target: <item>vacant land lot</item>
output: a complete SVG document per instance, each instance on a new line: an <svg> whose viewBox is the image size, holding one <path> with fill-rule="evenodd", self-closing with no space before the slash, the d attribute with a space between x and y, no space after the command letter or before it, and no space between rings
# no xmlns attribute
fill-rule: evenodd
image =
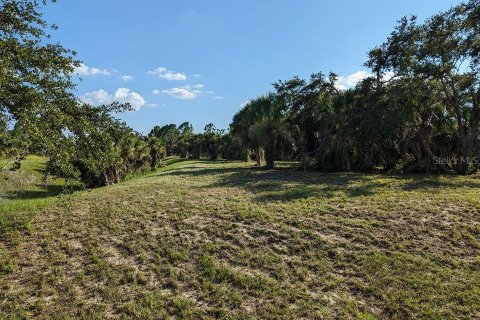
<svg viewBox="0 0 480 320"><path fill-rule="evenodd" d="M152 175L135 179L115 186L64 196L41 206L37 214L29 218L30 224L16 236L5 233L0 242L0 318L10 319L21 318L66 319L70 318L175 319L225 318L237 319L422 318L480 318L480 181L478 177L394 176L347 174L326 174L288 170L263 171L239 162L179 161ZM32 201L25 192L14 206L0 206L3 211L21 217L21 200Z"/></svg>
<svg viewBox="0 0 480 320"><path fill-rule="evenodd" d="M0 242L7 240L12 241L18 236L18 232L29 228L38 211L42 208L52 204L57 200L56 196L62 193L66 189L65 181L61 179L53 179L49 177L45 179L44 172L46 158L35 156L29 156L23 161L20 170L11 170L13 161L0 158Z"/></svg>

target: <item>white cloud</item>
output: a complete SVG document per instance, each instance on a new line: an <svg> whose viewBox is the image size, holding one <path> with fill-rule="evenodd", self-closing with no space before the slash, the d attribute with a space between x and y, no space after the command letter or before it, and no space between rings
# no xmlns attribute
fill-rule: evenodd
<svg viewBox="0 0 480 320"><path fill-rule="evenodd" d="M386 72L382 77L383 82L384 81L388 81L392 79L395 75L395 73L391 71Z"/></svg>
<svg viewBox="0 0 480 320"><path fill-rule="evenodd" d="M346 77L339 76L335 84L335 87L340 90L344 90L352 88L356 86L356 84L365 79L372 76L372 74L368 72L364 71L358 71Z"/></svg>
<svg viewBox="0 0 480 320"><path fill-rule="evenodd" d="M240 104L240 107L243 108L244 107L252 101L250 100L248 100Z"/></svg>
<svg viewBox="0 0 480 320"><path fill-rule="evenodd" d="M215 94L215 92L211 91L204 91L204 93L209 94Z"/></svg>
<svg viewBox="0 0 480 320"><path fill-rule="evenodd" d="M127 82L133 80L133 77L129 75L124 75L120 77L121 80L125 82Z"/></svg>
<svg viewBox="0 0 480 320"><path fill-rule="evenodd" d="M169 71L159 76L167 80L187 80L186 75L183 74L178 72L171 72Z"/></svg>
<svg viewBox="0 0 480 320"><path fill-rule="evenodd" d="M146 102L144 98L139 94L135 92L130 91L130 89L124 88L118 88L114 95L114 99L122 103L130 103L135 110L138 111Z"/></svg>
<svg viewBox="0 0 480 320"><path fill-rule="evenodd" d="M189 84L182 87L177 87L165 90L162 90L162 93L170 95L178 99L191 100L196 98L202 93L201 89L205 86L202 84L195 84L191 85ZM159 90L155 90L153 91L157 91Z"/></svg>
<svg viewBox="0 0 480 320"><path fill-rule="evenodd" d="M86 93L78 98L82 101L94 105L108 104L114 102L112 101L117 101L121 103L128 103L137 111L146 104L145 100L141 95L126 88L118 88L113 95L102 89L95 91Z"/></svg>
<svg viewBox="0 0 480 320"><path fill-rule="evenodd" d="M224 98L221 96L216 96L212 99L217 100L221 100Z"/></svg>
<svg viewBox="0 0 480 320"><path fill-rule="evenodd" d="M165 94L166 94L170 95L178 99L191 100L197 98L197 97L201 92L197 90L191 90L193 89L186 87L182 87L184 88L173 88L161 91Z"/></svg>
<svg viewBox="0 0 480 320"><path fill-rule="evenodd" d="M108 104L112 102L113 98L109 93L102 89L99 90L90 92L84 94L84 95L80 96L80 99L82 102L94 105Z"/></svg>
<svg viewBox="0 0 480 320"><path fill-rule="evenodd" d="M160 77L161 78L168 80L173 80L182 81L187 79L187 76L183 73L170 70L164 67L159 67L155 69L148 71L148 74L156 75Z"/></svg>
<svg viewBox="0 0 480 320"><path fill-rule="evenodd" d="M162 92L160 90L154 89L156 90L152 90L152 93L156 95L158 95Z"/></svg>
<svg viewBox="0 0 480 320"><path fill-rule="evenodd" d="M186 89L194 93L195 93L199 94L203 92L202 91L198 89L204 88L202 84L200 84L190 85L188 84L184 86L182 88Z"/></svg>
<svg viewBox="0 0 480 320"><path fill-rule="evenodd" d="M151 104L147 104L146 107L149 108L154 108L165 107L168 105L164 104L150 103Z"/></svg>
<svg viewBox="0 0 480 320"><path fill-rule="evenodd" d="M353 88L360 82L365 79L370 77L374 77L374 74L364 71L358 71L346 77L339 76L338 79L335 84L335 87L340 90L344 90ZM388 81L394 77L394 73L389 71L384 74L382 78L383 81Z"/></svg>
<svg viewBox="0 0 480 320"><path fill-rule="evenodd" d="M198 74L195 74L191 76L194 77L198 78L202 75Z"/></svg>
<svg viewBox="0 0 480 320"><path fill-rule="evenodd" d="M90 67L82 63L78 66L74 67L74 73L78 75L88 76L89 75L94 75L92 76L99 75L111 76L111 72L105 69L101 69L94 67Z"/></svg>

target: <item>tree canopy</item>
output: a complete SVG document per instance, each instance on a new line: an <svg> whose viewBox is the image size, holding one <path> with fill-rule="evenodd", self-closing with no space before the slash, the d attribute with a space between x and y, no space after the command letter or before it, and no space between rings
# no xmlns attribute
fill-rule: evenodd
<svg viewBox="0 0 480 320"><path fill-rule="evenodd" d="M48 1L30 0L3 0L0 5L0 154L17 157L18 163L26 153L42 154L49 158L46 173L83 181L88 187L116 183L128 175L150 169L155 170L166 156L199 158L203 155L212 160L222 158L247 160L254 158L259 166L264 160L267 168L273 168L276 160L297 160L305 168L328 171L443 172L463 174L477 172L480 161L480 0L470 0L435 15L419 24L415 16L402 18L385 42L369 52L365 65L371 69L372 76L362 80L354 88L342 89L338 86L339 77L334 73L313 73L309 79L295 78L274 82L272 93L251 99L233 118L229 130L217 129L214 124L207 124L202 133L196 133L189 122L156 126L145 137L114 117L117 113L132 110L130 105L117 103L95 106L80 102L75 95L75 84L71 77L75 67L80 65L73 51L52 40L49 32L57 28L43 20L42 9Z"/></svg>
<svg viewBox="0 0 480 320"><path fill-rule="evenodd" d="M270 98L277 111L269 116L260 116L265 108L259 102L262 98L255 99L236 114L231 125L231 132L245 149L255 150L260 147L270 154L266 167L272 167L272 154L274 159L298 159L306 166L324 170L358 170L362 171L381 170L387 171L454 172L462 174L477 171L480 161L479 125L480 121L480 27L480 1L471 0L433 16L422 23L418 23L415 16L402 18L385 43L370 51L366 65L372 69L373 76L363 80L354 88L340 91L336 85L338 78L333 72L327 77L321 73L313 74L308 81L295 77L289 80L274 83L275 92ZM289 154L282 152L273 135L284 131L287 127L294 143ZM252 140L251 132L255 132L256 139Z"/></svg>

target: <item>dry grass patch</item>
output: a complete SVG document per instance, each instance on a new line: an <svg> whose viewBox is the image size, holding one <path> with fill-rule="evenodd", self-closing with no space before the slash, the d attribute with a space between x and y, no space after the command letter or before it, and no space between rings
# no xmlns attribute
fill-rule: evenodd
<svg viewBox="0 0 480 320"><path fill-rule="evenodd" d="M286 170L264 171L253 169L246 164L234 162L187 161L148 177L140 178L111 187L68 196L39 214L30 234L25 234L20 242L2 251L11 262L1 276L0 318L37 318L200 319L227 318L231 319L428 318L480 318L480 220L479 185L477 177L384 176L348 174L326 174Z"/></svg>

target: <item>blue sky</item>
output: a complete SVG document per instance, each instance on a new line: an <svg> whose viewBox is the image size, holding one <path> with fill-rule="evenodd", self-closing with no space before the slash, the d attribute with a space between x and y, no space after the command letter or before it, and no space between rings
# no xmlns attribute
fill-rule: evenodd
<svg viewBox="0 0 480 320"><path fill-rule="evenodd" d="M246 100L272 90L271 83L280 79L288 79L294 76L307 77L312 73L333 71L343 76L341 86L350 86L369 71L363 67L367 51L382 43L402 16L414 13L421 20L460 2L449 0L362 0L325 1L315 0L178 0L174 1L146 0L84 0L80 1L60 0L55 4L50 4L44 9L47 20L58 25L60 30L53 32L53 39L60 41L64 46L77 51L77 58L85 64L77 70L82 79L78 86L78 95L87 102L100 103L115 100L131 102L138 110L119 116L137 131L148 133L153 126L190 121L197 131L202 131L205 124L212 122L219 128L227 128L234 114Z"/></svg>

